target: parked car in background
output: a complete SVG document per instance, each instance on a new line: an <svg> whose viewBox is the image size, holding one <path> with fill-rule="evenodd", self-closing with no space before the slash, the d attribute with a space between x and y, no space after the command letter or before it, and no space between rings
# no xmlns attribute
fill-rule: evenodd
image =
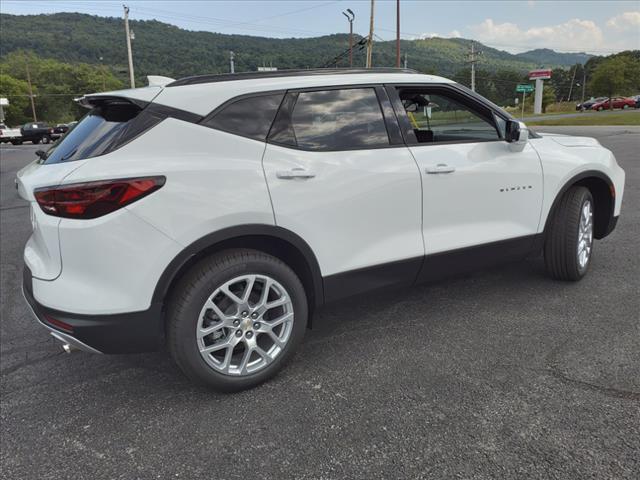
<svg viewBox="0 0 640 480"><path fill-rule="evenodd" d="M55 140L59 138L66 133L69 129L70 128L68 124L57 124L54 128L53 126L53 131L50 136L51 136L51 139Z"/></svg>
<svg viewBox="0 0 640 480"><path fill-rule="evenodd" d="M580 103L576 105L576 110L580 111L581 110L587 110L591 109L594 104L597 103L607 100L607 97L596 97L598 98L593 98L584 102Z"/></svg>
<svg viewBox="0 0 640 480"><path fill-rule="evenodd" d="M618 97L614 97L612 100L613 109L619 109L636 108L636 102L633 98ZM591 108L593 110L600 111L604 110L611 109L610 104L609 97L603 101L593 104Z"/></svg>
<svg viewBox="0 0 640 480"><path fill-rule="evenodd" d="M28 141L34 144L42 143L46 144L50 143L52 139L51 135L53 134L53 128L49 127L45 122L31 122L22 126L21 130L21 138L16 142L19 144Z"/></svg>
<svg viewBox="0 0 640 480"><path fill-rule="evenodd" d="M16 128L11 128L4 124L0 124L0 143L8 143L10 142L15 143L21 136L20 129Z"/></svg>

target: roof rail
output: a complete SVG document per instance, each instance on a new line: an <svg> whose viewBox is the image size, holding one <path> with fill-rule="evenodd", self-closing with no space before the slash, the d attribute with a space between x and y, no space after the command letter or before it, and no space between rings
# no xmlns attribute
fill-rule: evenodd
<svg viewBox="0 0 640 480"><path fill-rule="evenodd" d="M308 69L298 69L258 72L227 73L221 74L212 74L192 76L179 79L166 85L168 87L219 82L263 78L272 78L296 76L310 76L321 75L344 74L369 74L392 73L417 74L421 72L411 69L396 68L386 67L378 67L374 68L330 68Z"/></svg>

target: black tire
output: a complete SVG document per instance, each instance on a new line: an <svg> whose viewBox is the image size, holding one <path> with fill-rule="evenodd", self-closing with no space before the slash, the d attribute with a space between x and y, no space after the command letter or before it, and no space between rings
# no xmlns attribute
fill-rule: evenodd
<svg viewBox="0 0 640 480"><path fill-rule="evenodd" d="M205 385L219 391L229 392L238 391L254 387L274 376L290 359L304 337L307 324L308 308L304 287L293 270L277 258L255 250L241 249L223 251L202 260L193 266L172 291L167 310L167 338L168 348L173 358L182 371L191 379L197 383ZM200 353L196 339L196 330L199 320L200 312L208 298L224 283L234 278L246 274L257 274L266 275L274 279L286 289L293 305L294 319L292 329L287 343L273 361L257 372L243 375L229 375L216 370L207 364Z"/></svg>
<svg viewBox="0 0 640 480"><path fill-rule="evenodd" d="M45 144L49 144L51 142L51 138L48 136L44 136L42 139L42 143Z"/></svg>
<svg viewBox="0 0 640 480"><path fill-rule="evenodd" d="M555 279L569 281L578 281L587 273L593 254L593 242L591 246L591 252L585 265L581 267L578 260L578 240L580 216L585 202L589 201L593 210L593 198L587 187L577 186L569 189L562 197L552 216L548 230L545 234L544 257L547 272Z"/></svg>
<svg viewBox="0 0 640 480"><path fill-rule="evenodd" d="M624 109L628 109L629 107L629 105L628 104L624 104L622 108Z"/></svg>

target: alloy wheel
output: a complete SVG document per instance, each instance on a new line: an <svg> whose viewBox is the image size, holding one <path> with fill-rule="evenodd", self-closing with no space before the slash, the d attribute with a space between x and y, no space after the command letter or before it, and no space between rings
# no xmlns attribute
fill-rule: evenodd
<svg viewBox="0 0 640 480"><path fill-rule="evenodd" d="M235 277L228 281L214 291L201 309L196 329L196 337L199 351L202 357L211 368L223 374L237 376L245 376L262 370L274 361L283 351L291 335L294 318L293 304L290 295L282 285L274 279L266 275L252 274Z"/></svg>
<svg viewBox="0 0 640 480"><path fill-rule="evenodd" d="M577 258L580 268L583 269L587 266L591 255L593 242L593 218L592 205L591 201L587 200L582 204L578 229L577 252Z"/></svg>

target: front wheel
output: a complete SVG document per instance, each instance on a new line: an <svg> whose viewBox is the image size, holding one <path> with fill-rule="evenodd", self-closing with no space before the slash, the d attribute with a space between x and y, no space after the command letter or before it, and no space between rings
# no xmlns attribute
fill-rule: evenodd
<svg viewBox="0 0 640 480"><path fill-rule="evenodd" d="M42 139L42 143L45 144L49 144L51 142L51 138L48 136L44 136Z"/></svg>
<svg viewBox="0 0 640 480"><path fill-rule="evenodd" d="M308 308L304 288L296 274L285 264L276 258L258 251L241 249L224 251L200 261L178 283L170 300L167 321L167 334L169 350L181 370L193 380L221 391L237 391L253 387L274 376L288 361L303 338L307 324Z"/></svg>
<svg viewBox="0 0 640 480"><path fill-rule="evenodd" d="M624 109L628 109L629 107L629 105L628 104L624 104L622 108Z"/></svg>
<svg viewBox="0 0 640 480"><path fill-rule="evenodd" d="M587 273L591 261L593 248L593 199L589 190L581 186L571 187L563 196L558 206L554 212L549 228L545 235L544 258L547 271L554 278L561 280L578 281Z"/></svg>

